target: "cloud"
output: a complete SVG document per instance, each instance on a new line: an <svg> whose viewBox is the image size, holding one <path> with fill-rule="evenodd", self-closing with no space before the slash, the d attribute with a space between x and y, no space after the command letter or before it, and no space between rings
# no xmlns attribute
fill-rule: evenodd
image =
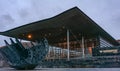
<svg viewBox="0 0 120 71"><path fill-rule="evenodd" d="M8 14L4 14L6 15L1 15L0 18L0 30L4 29L8 27L12 24L14 23L14 19Z"/></svg>

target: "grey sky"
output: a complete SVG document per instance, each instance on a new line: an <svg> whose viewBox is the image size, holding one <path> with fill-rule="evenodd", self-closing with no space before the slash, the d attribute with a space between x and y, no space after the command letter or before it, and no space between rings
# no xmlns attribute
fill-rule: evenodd
<svg viewBox="0 0 120 71"><path fill-rule="evenodd" d="M120 0L0 0L0 31L3 31L29 23L35 21L47 18L52 17L58 14L75 6L77 6L86 14L92 19L100 26L116 39L120 39L120 32L119 34L120 26L120 7ZM6 39L8 40L8 38L3 36L0 36L1 42L0 40L0 45L4 45L3 40Z"/></svg>

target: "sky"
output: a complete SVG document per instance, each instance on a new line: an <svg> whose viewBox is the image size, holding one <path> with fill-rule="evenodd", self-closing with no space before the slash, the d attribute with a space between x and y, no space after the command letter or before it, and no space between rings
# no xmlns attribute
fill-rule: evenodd
<svg viewBox="0 0 120 71"><path fill-rule="evenodd" d="M116 39L120 39L120 6L120 0L0 0L0 32L2 32L16 27L31 23L32 22L48 18L52 17L65 11L71 8L76 6L80 9L88 16L100 26L106 31L114 38ZM6 45L4 44L4 40L5 40L9 41L9 37L3 36L0 35L0 46Z"/></svg>

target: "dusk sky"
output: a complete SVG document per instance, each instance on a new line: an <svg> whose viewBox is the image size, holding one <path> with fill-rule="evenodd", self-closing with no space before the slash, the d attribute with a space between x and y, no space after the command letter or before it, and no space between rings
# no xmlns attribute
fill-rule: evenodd
<svg viewBox="0 0 120 71"><path fill-rule="evenodd" d="M30 23L36 21L52 17L69 9L76 6L80 9L93 20L106 31L113 37L116 39L120 39L120 0L0 0L0 32L8 30L22 25ZM0 36L0 46L1 46L5 45L3 40L5 39L8 40L8 37L2 36Z"/></svg>

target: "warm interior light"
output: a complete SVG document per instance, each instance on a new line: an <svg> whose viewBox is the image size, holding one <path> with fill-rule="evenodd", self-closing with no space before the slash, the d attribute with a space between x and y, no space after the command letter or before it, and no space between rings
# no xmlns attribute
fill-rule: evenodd
<svg viewBox="0 0 120 71"><path fill-rule="evenodd" d="M32 38L32 35L30 34L29 33L28 38Z"/></svg>

